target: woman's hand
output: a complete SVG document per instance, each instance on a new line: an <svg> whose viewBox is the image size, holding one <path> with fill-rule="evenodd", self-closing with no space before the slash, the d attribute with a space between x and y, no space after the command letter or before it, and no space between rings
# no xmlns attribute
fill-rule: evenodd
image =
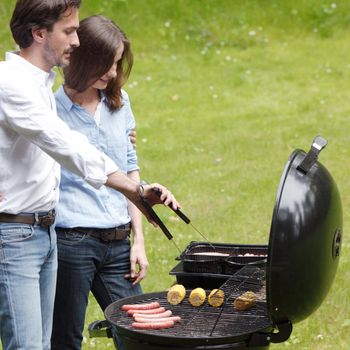
<svg viewBox="0 0 350 350"><path fill-rule="evenodd" d="M140 283L142 279L144 279L147 273L148 265L149 265L146 254L143 242L138 242L135 240L131 248L130 255L130 273L125 275L124 277L132 282L133 285Z"/></svg>
<svg viewBox="0 0 350 350"><path fill-rule="evenodd" d="M130 141L132 144L135 149L136 147L136 130L134 129L132 129L129 134Z"/></svg>

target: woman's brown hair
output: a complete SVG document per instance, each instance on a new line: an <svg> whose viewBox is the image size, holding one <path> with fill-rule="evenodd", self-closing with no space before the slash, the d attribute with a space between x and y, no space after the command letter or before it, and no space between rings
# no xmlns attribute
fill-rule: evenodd
<svg viewBox="0 0 350 350"><path fill-rule="evenodd" d="M110 69L114 63L116 52L120 45L124 43L124 48L122 56L117 65L117 74L116 78L111 80L104 91L109 109L113 111L120 108L122 104L121 88L126 82L131 70L133 62L133 57L130 46L130 43L123 31L111 20L101 15L96 15L87 18L81 21L77 32L80 40L80 46L71 53L70 64L62 70L64 71L65 84L78 92L83 92Z"/></svg>

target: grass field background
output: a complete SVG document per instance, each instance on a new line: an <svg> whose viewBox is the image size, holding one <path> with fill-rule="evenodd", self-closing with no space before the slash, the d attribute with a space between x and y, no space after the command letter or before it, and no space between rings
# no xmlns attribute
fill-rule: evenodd
<svg viewBox="0 0 350 350"><path fill-rule="evenodd" d="M286 0L282 1L166 0L114 0L104 1L84 0L81 10L81 18L98 12L112 18L122 27L132 42L135 62L131 76L125 88L129 94L137 121L138 143L137 147L143 178L150 182L157 181L166 184L182 203L183 211L212 242L259 244L268 243L272 212L278 184L285 163L292 151L297 148L308 150L315 135L323 135L330 142L320 156L320 161L329 169L337 183L342 197L344 220L344 237L339 269L330 293L319 309L306 320L295 325L291 338L287 342L271 346L271 350L348 350L350 346L350 269L348 229L350 198L349 194L350 66L350 1ZM178 252L162 233L145 222L144 228L150 265L148 275L142 284L145 292L165 290L175 279L167 274L175 265ZM191 241L202 239L195 231L174 217L166 207L157 209L181 250ZM15 2L2 0L0 4L0 54L14 48L7 25ZM109 340L89 338L85 331L84 350L114 348ZM85 325L103 317L92 296ZM62 81L58 76L56 87Z"/></svg>

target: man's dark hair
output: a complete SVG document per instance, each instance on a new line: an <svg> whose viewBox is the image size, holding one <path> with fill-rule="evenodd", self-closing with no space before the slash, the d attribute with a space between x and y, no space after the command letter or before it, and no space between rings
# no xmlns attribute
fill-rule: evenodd
<svg viewBox="0 0 350 350"><path fill-rule="evenodd" d="M79 8L82 0L18 0L15 7L10 23L10 26L14 40L18 44L20 48L27 48L33 43L32 30L34 28L44 28L50 31L53 29L53 25L57 22L65 11L70 8Z"/></svg>

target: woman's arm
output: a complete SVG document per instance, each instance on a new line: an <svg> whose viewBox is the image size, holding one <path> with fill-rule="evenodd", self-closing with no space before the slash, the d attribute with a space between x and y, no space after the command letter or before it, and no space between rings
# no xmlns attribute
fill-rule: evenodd
<svg viewBox="0 0 350 350"><path fill-rule="evenodd" d="M144 237L142 227L142 215L139 210L132 202L128 201L129 203L128 208L131 219L133 237L132 238L132 245L130 255L130 274L128 274L124 277L132 279L134 284L139 283L146 275L148 266L148 262L145 250L144 241ZM128 177L136 182L140 182L140 177L138 171L133 171L128 173Z"/></svg>

